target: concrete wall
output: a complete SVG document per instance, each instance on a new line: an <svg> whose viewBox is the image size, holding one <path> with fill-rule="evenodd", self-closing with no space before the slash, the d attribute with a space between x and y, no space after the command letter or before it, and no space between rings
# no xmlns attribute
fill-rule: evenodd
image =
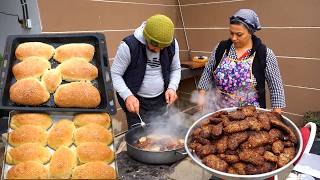
<svg viewBox="0 0 320 180"><path fill-rule="evenodd" d="M36 0L27 0L29 16L32 22L32 29L26 29L22 28L20 24L18 22L18 18L14 16L5 15L0 13L0 53L3 54L5 44L7 35L31 34L33 34L41 33L41 28L38 9L37 2ZM22 9L20 2L20 0L0 0L0 12L7 12L5 13L15 14L19 15L19 17L21 20L23 16Z"/></svg>

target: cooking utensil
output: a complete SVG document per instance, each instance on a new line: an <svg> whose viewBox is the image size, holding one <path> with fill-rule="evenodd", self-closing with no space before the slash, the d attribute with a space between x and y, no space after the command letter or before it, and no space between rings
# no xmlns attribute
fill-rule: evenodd
<svg viewBox="0 0 320 180"><path fill-rule="evenodd" d="M137 143L138 139L141 137L146 136L155 132L154 129L156 129L160 127L166 127L167 125L168 124L160 123L149 123L151 124L146 124L146 126L145 127L139 126L137 126L131 129L127 132L125 136L125 140L127 144L127 152L130 157L138 161L149 164L170 164L180 160L186 157L187 153L185 151L183 147L178 149L165 151L146 151L138 148L133 144ZM164 132L168 133L174 137L180 138L184 138L187 131L187 128L183 127L177 127L174 132L172 131L165 131L164 129Z"/></svg>
<svg viewBox="0 0 320 180"><path fill-rule="evenodd" d="M296 147L296 152L297 152L295 156L289 163L284 166L273 171L267 172L267 173L252 175L240 175L227 173L223 172L210 168L202 163L201 159L190 149L189 149L188 145L191 140L191 136L193 131L204 121L215 112L214 112L207 114L198 119L189 129L186 135L185 140L185 148L187 152L187 153L192 159L195 163L215 176L224 179L266 179L270 177L272 177L284 171L290 167L298 158L300 155L302 151L302 137L300 131L296 125L289 119L287 117L283 116L284 121L283 122L288 126L293 129L294 132L297 137L298 141ZM234 108L227 108L219 110L220 111L225 111L230 112L234 111L238 108L236 107L232 107ZM271 111L269 110L264 109L260 108L257 108L258 111Z"/></svg>
<svg viewBox="0 0 320 180"><path fill-rule="evenodd" d="M116 108L112 82L110 74L110 70L105 39L104 35L99 33L83 33L81 34L48 34L26 35L14 35L8 36L4 53L4 59L3 66L1 70L0 89L0 108L8 112L12 110L33 111L46 111L48 112L55 111L87 112L107 112L110 114L116 114ZM90 63L94 64L98 69L98 75L97 79L93 80L92 83L99 91L101 96L101 102L98 107L89 109L90 108L60 108L55 105L53 96L51 93L50 99L45 103L35 107L29 106L18 105L9 100L9 90L12 84L16 82L16 80L12 72L12 67L20 61L15 58L15 51L18 45L25 42L33 42L36 41L46 43L56 47L70 43L87 43L93 45L95 49L94 57ZM54 68L60 63L50 58L51 67ZM66 83L64 80L62 84Z"/></svg>
<svg viewBox="0 0 320 180"><path fill-rule="evenodd" d="M141 122L140 123L143 128L146 124L142 119L138 111L137 114Z"/></svg>

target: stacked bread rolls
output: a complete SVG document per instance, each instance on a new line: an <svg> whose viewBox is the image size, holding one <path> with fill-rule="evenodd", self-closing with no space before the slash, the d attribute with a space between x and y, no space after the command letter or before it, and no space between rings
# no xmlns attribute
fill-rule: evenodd
<svg viewBox="0 0 320 180"><path fill-rule="evenodd" d="M14 65L12 69L13 74L17 81L11 86L9 92L11 101L17 104L35 106L45 104L50 98L50 93L54 93L54 102L59 107L95 108L100 104L101 100L100 93L96 87L91 84L91 81L96 79L98 76L98 71L97 67L90 63L94 55L95 49L91 44L81 43L73 43L61 45L55 49L54 47L48 44L40 42L27 42L18 45L15 52L16 57L20 62ZM56 61L60 63L55 69L52 69L50 61L52 57Z"/></svg>

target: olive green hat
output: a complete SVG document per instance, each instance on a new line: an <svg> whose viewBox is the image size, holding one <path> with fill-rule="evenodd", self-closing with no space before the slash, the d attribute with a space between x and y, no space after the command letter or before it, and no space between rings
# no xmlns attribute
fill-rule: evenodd
<svg viewBox="0 0 320 180"><path fill-rule="evenodd" d="M171 44L173 40L174 30L174 25L170 18L164 15L155 15L150 17L147 21L143 32L144 37L148 43L149 43L156 47L163 48L167 47Z"/></svg>

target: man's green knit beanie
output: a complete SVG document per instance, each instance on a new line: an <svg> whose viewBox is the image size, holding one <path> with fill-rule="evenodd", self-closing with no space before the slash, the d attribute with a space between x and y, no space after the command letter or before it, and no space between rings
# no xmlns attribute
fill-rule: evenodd
<svg viewBox="0 0 320 180"><path fill-rule="evenodd" d="M151 44L156 47L163 48L167 47L171 44L173 40L174 30L174 25L170 18L164 15L154 15L147 20L143 33L146 40L149 44Z"/></svg>

